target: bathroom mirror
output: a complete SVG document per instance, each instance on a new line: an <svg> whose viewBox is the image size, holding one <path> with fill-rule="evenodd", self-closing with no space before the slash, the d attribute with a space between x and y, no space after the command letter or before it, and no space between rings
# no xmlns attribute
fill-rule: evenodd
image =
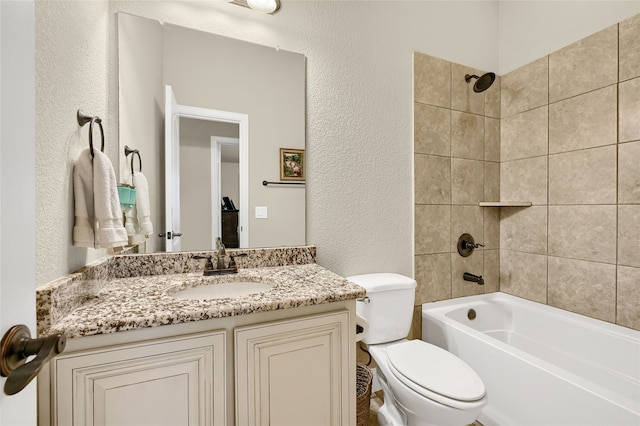
<svg viewBox="0 0 640 426"><path fill-rule="evenodd" d="M280 181L280 148L305 149L306 60L303 55L122 13L118 13L118 44L120 181L124 182L130 172L130 157L125 158L124 145L139 150L149 187L149 201L154 233L147 238L135 236L133 241L146 241L146 252L161 251L177 246L181 250L212 250L217 231L222 229L221 218L211 214L218 201L226 218L235 210L222 207L227 199L238 211L245 211L244 222L237 218L245 237L239 247L262 247L305 245L305 184L294 185L289 181ZM242 157L230 160L216 170L215 144L232 145L237 137L232 130L207 130L192 117L182 117L178 123L180 133L200 134L200 141L190 141L190 147L180 147L180 152L191 150L189 154L182 153L180 173L166 173L165 130L165 86L171 86L179 104L190 108L213 110L248 116L247 164L242 164ZM176 227L166 227L166 187L181 187L181 212ZM226 183L243 180L247 182L246 200L241 203L240 196ZM182 245L167 238L167 229L181 235ZM202 234L197 243L186 243L196 234ZM278 183L264 186L263 181ZM221 188L218 195L212 188ZM198 144L200 151L193 151ZM245 175L238 175L245 168ZM187 171L192 177L183 176Z"/></svg>

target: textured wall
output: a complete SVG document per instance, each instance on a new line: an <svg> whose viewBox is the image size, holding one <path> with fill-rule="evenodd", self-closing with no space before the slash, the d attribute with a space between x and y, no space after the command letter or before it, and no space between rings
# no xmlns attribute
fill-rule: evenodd
<svg viewBox="0 0 640 426"><path fill-rule="evenodd" d="M118 134L118 80L116 12L122 11L305 54L307 58L307 149L309 168L307 191L307 242L318 246L318 263L344 275L385 270L413 274L412 179L413 51L417 51L478 69L497 70L499 32L497 3L476 1L382 2L286 1L278 15L261 15L222 2L98 1L37 1L36 8L37 91L36 96L37 128L37 284L42 284L79 267L103 253L72 248L73 205L71 195L71 166L79 151L86 146L86 129L78 130L74 112L79 108L105 117L108 153L113 160L118 158L115 141ZM606 19L606 12L591 17L581 13L567 13L564 20L569 33L581 19ZM584 2L572 2L578 10Z"/></svg>
<svg viewBox="0 0 640 426"><path fill-rule="evenodd" d="M105 151L112 159L117 157L117 143L111 125L112 121L107 114L107 51L108 4L102 1L76 2L39 1L35 3L36 19L36 240L36 284L43 284L106 254L106 250L96 250L72 247L73 212L72 175L73 163L81 151L88 147L88 126L79 128L76 118L76 110L82 109L89 114L103 117L107 137Z"/></svg>
<svg viewBox="0 0 640 426"><path fill-rule="evenodd" d="M118 81L116 12L122 11L304 54L307 58L307 150L308 158L307 213L307 242L318 246L318 262L343 275L387 269L412 275L412 211L406 207L412 204L412 51L417 50L488 69L496 63L497 9L478 2L288 2L277 15L262 15L222 2L108 2L40 1L36 2L37 22L37 88L38 140L37 239L38 285L54 279L104 253L72 248L73 204L71 194L71 166L79 151L86 146L86 129L80 130L74 120L77 107L105 117L108 153L113 160L118 158L115 141L118 134ZM474 35L481 43L479 48L464 41Z"/></svg>
<svg viewBox="0 0 640 426"><path fill-rule="evenodd" d="M412 211L406 208L412 201L412 125L412 52L416 49L490 69L496 62L495 48L497 37L495 8L476 2L305 2L288 2L275 16L265 16L214 2L113 2L112 10L128 12L304 54L307 58L307 242L318 246L318 262L343 275L386 270L412 275ZM468 45L463 39L473 36L481 42L480 47Z"/></svg>

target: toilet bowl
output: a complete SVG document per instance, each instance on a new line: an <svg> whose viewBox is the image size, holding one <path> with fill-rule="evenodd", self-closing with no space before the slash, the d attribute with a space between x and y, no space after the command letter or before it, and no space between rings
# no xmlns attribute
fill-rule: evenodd
<svg viewBox="0 0 640 426"><path fill-rule="evenodd" d="M411 324L416 283L413 279L397 274L384 273L353 276L348 279L367 289L367 297L357 303L357 311L369 324L369 330L361 341L368 345L368 349L377 366L377 377L384 393L384 405L377 411L380 425L460 426L468 425L474 422L487 402L487 395L483 382L470 366L450 352L420 340L405 340Z"/></svg>
<svg viewBox="0 0 640 426"><path fill-rule="evenodd" d="M391 410L389 406L379 414L379 424L384 425L463 426L474 422L487 402L486 390L479 376L464 362L452 354L438 347L419 340L404 341L369 346L369 350L377 365L378 378L385 393L385 406L391 402L396 405L396 410Z"/></svg>

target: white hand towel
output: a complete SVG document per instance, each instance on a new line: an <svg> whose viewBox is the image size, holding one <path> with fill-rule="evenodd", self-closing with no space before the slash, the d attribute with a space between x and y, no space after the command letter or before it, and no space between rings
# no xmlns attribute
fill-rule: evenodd
<svg viewBox="0 0 640 426"><path fill-rule="evenodd" d="M98 245L105 248L126 246L128 241L126 230L123 226L121 218L122 213L120 205L115 174L110 160L107 155L98 150L94 150L93 169L93 186L95 215L97 222Z"/></svg>
<svg viewBox="0 0 640 426"><path fill-rule="evenodd" d="M135 172L133 176L133 183L136 189L136 204L135 206L140 232L145 235L149 235L153 233L153 226L150 217L151 213L150 210L149 191L147 179L141 172Z"/></svg>
<svg viewBox="0 0 640 426"><path fill-rule="evenodd" d="M136 191L136 203L131 210L125 212L126 218L126 228L129 236L140 234L149 235L153 233L153 226L150 217L150 207L148 182L145 176L140 172L134 172L133 174L129 174L127 178L127 183L135 187ZM132 233L132 227L135 231Z"/></svg>
<svg viewBox="0 0 640 426"><path fill-rule="evenodd" d="M89 149L85 149L80 154L74 165L73 173L75 214L75 224L73 230L73 240L75 246L95 248L94 227L95 218L94 214L93 189L93 167Z"/></svg>
<svg viewBox="0 0 640 426"><path fill-rule="evenodd" d="M125 215L125 227L128 236L133 236L137 234L137 230L138 226L137 222L135 205L129 207L123 208Z"/></svg>

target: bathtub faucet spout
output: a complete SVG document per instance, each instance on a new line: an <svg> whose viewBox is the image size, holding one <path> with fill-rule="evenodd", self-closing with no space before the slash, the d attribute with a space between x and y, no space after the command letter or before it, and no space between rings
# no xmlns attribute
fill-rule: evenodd
<svg viewBox="0 0 640 426"><path fill-rule="evenodd" d="M478 284L479 285L484 285L484 280L482 276L475 275L464 271L463 275L463 279L466 281L474 282Z"/></svg>

